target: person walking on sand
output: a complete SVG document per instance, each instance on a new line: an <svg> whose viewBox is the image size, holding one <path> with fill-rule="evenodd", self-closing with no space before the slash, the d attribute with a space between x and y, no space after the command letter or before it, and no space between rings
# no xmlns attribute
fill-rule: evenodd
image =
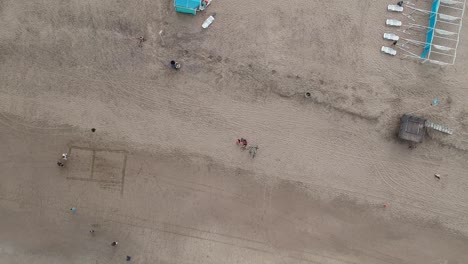
<svg viewBox="0 0 468 264"><path fill-rule="evenodd" d="M115 241L111 243L111 246L115 246L119 244L117 243L119 242Z"/></svg>
<svg viewBox="0 0 468 264"><path fill-rule="evenodd" d="M249 153L253 159L254 158L255 158L257 150L258 150L258 146L252 146L250 147L249 148Z"/></svg>
<svg viewBox="0 0 468 264"><path fill-rule="evenodd" d="M143 36L141 36L137 38L139 41L138 47L139 45L139 47L143 47L143 42L147 41L146 40Z"/></svg>

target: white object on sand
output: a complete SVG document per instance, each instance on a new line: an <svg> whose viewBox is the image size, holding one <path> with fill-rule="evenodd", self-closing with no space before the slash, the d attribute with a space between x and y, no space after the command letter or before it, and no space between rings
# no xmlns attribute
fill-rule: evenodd
<svg viewBox="0 0 468 264"><path fill-rule="evenodd" d="M398 5L388 5L388 11L399 12L403 12L403 7L402 7Z"/></svg>
<svg viewBox="0 0 468 264"><path fill-rule="evenodd" d="M384 39L390 40L397 41L399 40L399 36L396 35L392 33L384 33L383 38L384 36Z"/></svg>
<svg viewBox="0 0 468 264"><path fill-rule="evenodd" d="M397 51L391 48L384 46L382 46L381 51L387 54L394 56L396 55Z"/></svg>
<svg viewBox="0 0 468 264"><path fill-rule="evenodd" d="M400 27L402 24L402 22L398 20L392 19L387 19L386 22L387 25L391 26Z"/></svg>
<svg viewBox="0 0 468 264"><path fill-rule="evenodd" d="M206 29L207 28L211 25L214 20L215 19L213 15L209 16L204 22L203 21L202 28Z"/></svg>

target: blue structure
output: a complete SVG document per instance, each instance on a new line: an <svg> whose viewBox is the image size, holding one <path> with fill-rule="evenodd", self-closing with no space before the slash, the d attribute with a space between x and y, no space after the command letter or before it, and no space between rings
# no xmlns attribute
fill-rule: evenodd
<svg viewBox="0 0 468 264"><path fill-rule="evenodd" d="M431 12L429 18L429 26L426 37L426 41L423 52L421 56L421 59L426 59L428 56L431 50L431 46L434 36L434 30L436 25L438 12L440 4L440 0L434 0L432 5Z"/></svg>
<svg viewBox="0 0 468 264"><path fill-rule="evenodd" d="M175 9L177 12L190 14L195 15L197 10L200 6L201 2L201 0L175 0L174 3Z"/></svg>

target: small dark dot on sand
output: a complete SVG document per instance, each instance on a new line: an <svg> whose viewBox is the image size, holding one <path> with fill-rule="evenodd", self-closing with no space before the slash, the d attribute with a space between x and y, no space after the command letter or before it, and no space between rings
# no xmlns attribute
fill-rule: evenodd
<svg viewBox="0 0 468 264"><path fill-rule="evenodd" d="M94 132L97 130L94 128L92 128L91 131Z"/></svg>

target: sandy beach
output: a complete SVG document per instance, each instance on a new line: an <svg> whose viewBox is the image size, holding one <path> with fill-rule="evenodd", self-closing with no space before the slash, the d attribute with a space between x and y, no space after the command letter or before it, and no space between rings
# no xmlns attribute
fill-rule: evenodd
<svg viewBox="0 0 468 264"><path fill-rule="evenodd" d="M0 263L124 263L127 255L132 256L131 263L285 263L368 264L409 263L459 264L468 262L468 69L468 28L461 31L455 65L443 67L402 58L401 51L395 58L381 53L380 46L391 44L381 37L386 31L385 18L406 18L386 11L387 1L258 1L242 3L216 0L204 11L194 16L176 13L172 1L18 1L0 0L0 254ZM407 112L453 128L453 136L430 130L424 142L415 149L396 139L400 117ZM248 138L249 145L259 145L254 160L234 143L240 137ZM65 151L71 155L65 167L60 169L55 163ZM201 24L214 11L217 18L208 29L202 29ZM177 60L183 66L177 71L169 67L170 60ZM428 1L416 0L415 5L428 5ZM145 38L141 48L138 44L140 35ZM111 241L120 241L117 247L110 247Z"/></svg>

